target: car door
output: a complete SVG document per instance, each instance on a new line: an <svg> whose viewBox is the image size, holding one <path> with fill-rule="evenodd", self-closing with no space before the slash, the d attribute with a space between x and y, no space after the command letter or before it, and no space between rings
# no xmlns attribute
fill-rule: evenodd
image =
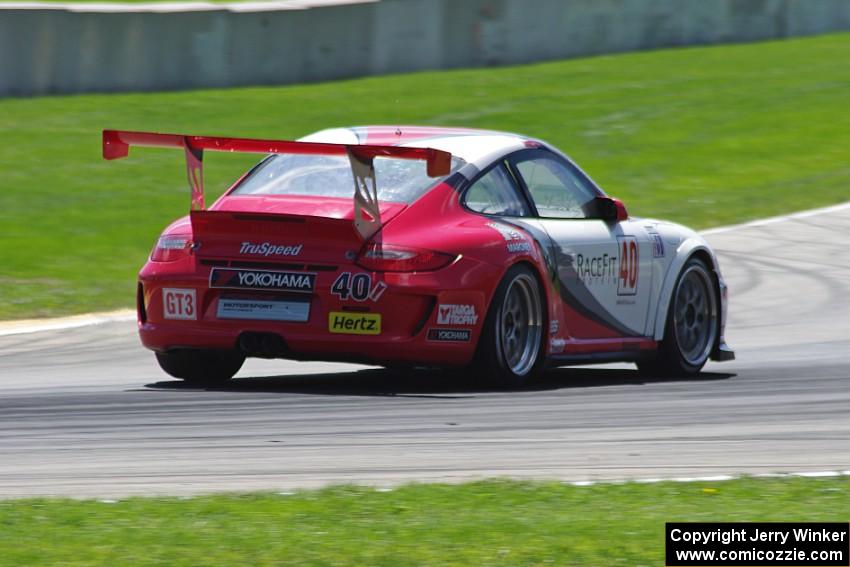
<svg viewBox="0 0 850 567"><path fill-rule="evenodd" d="M557 270L557 283L562 301L562 334L574 339L610 340L614 347L623 346L623 337L645 337L652 276L652 239L638 222L605 220L595 210L595 199L603 194L578 168L557 154L541 149L520 152L510 157L510 166L534 208L537 219L550 237Z"/></svg>

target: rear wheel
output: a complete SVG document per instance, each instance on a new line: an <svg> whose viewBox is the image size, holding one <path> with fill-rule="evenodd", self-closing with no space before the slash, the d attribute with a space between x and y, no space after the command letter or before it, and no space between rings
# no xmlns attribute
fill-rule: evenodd
<svg viewBox="0 0 850 567"><path fill-rule="evenodd" d="M697 258L691 258L682 269L673 292L668 310L664 338L654 359L637 363L642 372L666 375L690 375L699 372L707 361L716 342L718 330L718 300L714 279L705 264Z"/></svg>
<svg viewBox="0 0 850 567"><path fill-rule="evenodd" d="M538 280L531 270L524 266L516 266L510 269L498 286L486 319L478 350L477 369L484 379L505 385L518 386L527 380L538 368L540 364L543 336L543 319L542 294Z"/></svg>
<svg viewBox="0 0 850 567"><path fill-rule="evenodd" d="M182 349L165 352L156 352L156 358L161 368L171 376L182 379L188 383L200 385L211 385L224 383L233 377L239 370L244 362L245 358L241 353L235 351Z"/></svg>

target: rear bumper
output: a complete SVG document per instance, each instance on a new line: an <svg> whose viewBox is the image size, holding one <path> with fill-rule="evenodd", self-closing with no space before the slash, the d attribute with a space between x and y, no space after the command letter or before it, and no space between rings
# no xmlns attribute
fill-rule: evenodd
<svg viewBox="0 0 850 567"><path fill-rule="evenodd" d="M285 295L216 289L209 287L210 268L188 260L171 263L148 263L139 275L139 332L142 344L155 352L183 348L212 349L241 349L249 355L302 360L325 360L375 363L432 364L454 366L467 364L472 361L494 282L498 282L497 268L472 260L463 259L437 272L409 273L369 273L355 266L341 267L337 271L317 272L315 291L309 298L309 317L306 323L247 319L223 319L218 317L219 299L242 294L264 299L284 299ZM378 300L343 301L330 290L338 275L345 270L369 274L373 282L383 282L387 287ZM163 296L165 288L194 290L197 302L197 313L192 320L165 319ZM331 332L331 319L337 313L380 315L380 334L371 335ZM457 324L441 323L438 319L439 306L445 304L470 306L475 315L475 323ZM258 352L245 346L253 344L248 339L256 336L278 338L274 353ZM446 334L436 332L446 329L459 332Z"/></svg>

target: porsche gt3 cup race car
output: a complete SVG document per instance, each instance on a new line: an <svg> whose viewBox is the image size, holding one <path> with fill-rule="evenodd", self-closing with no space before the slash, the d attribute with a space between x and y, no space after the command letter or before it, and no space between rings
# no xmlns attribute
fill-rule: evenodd
<svg viewBox="0 0 850 567"><path fill-rule="evenodd" d="M220 138L107 130L102 133L105 159L127 157L131 145L184 149L191 192L191 212L165 228L139 275L137 304L140 339L170 376L205 384L230 379L248 357L349 361L381 365L475 366L478 377L516 385L544 367L629 360L645 371L661 374L698 373L709 358L726 361L735 357L723 339L728 294L714 253L700 234L674 223L629 217L623 203L608 196L567 156L543 141L508 133L454 128L375 126L324 130L297 141ZM204 150L257 152L268 155L211 206L205 209L202 168Z"/></svg>

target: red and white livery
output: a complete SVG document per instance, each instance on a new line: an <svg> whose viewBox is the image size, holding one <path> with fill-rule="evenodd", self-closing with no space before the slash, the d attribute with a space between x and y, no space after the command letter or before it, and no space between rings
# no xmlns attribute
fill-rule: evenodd
<svg viewBox="0 0 850 567"><path fill-rule="evenodd" d="M139 276L137 305L140 337L168 374L189 381L207 383L231 379L247 357L353 361L384 365L476 366L480 377L517 385L545 366L632 360L644 371L665 374L697 373L709 358L724 361L735 357L723 339L728 294L716 258L706 241L694 231L673 223L629 217L622 202L609 197L567 156L543 141L508 133L454 128L375 126L324 130L297 141L220 138L105 130L104 158L125 157L133 144L184 149L191 192L191 213L166 227ZM209 208L204 207L202 163L205 150L258 152L268 155Z"/></svg>

